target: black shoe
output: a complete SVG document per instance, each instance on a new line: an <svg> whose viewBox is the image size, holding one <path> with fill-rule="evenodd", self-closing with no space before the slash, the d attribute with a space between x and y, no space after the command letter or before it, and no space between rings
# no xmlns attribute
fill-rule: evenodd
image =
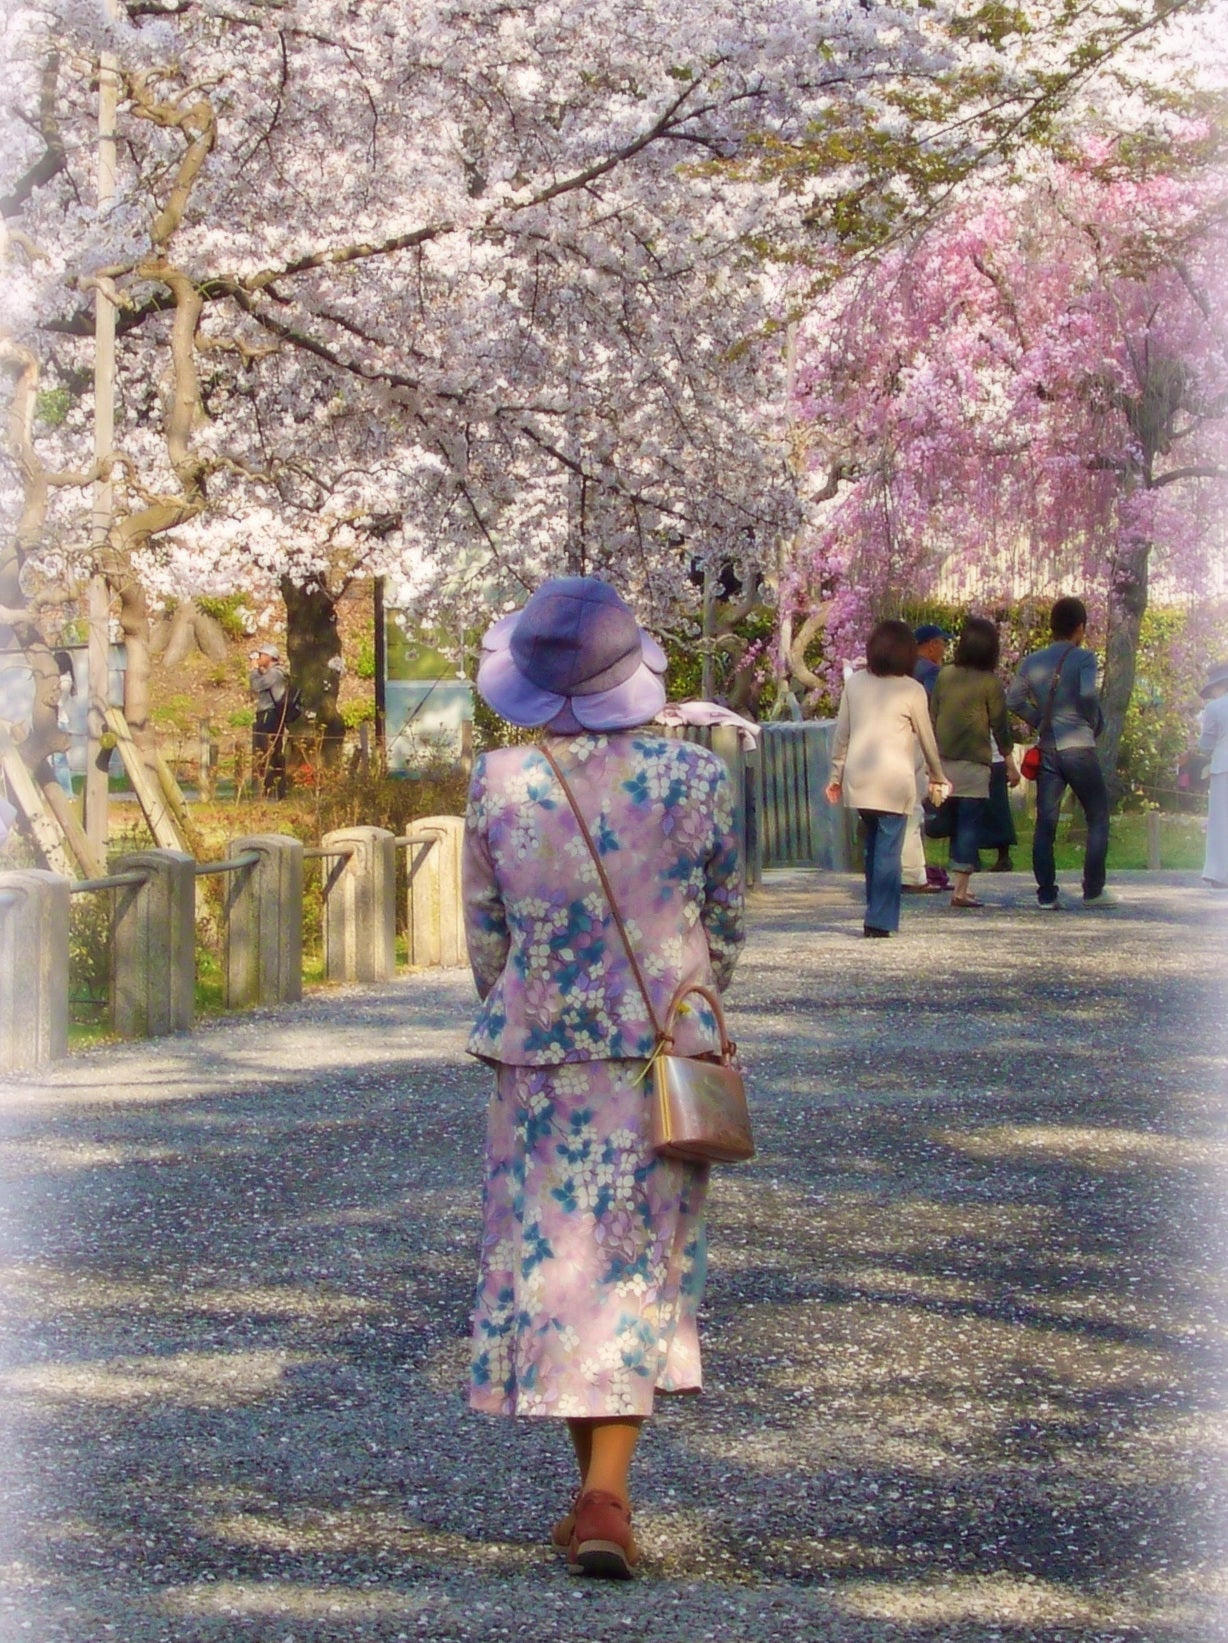
<svg viewBox="0 0 1228 1643"><path fill-rule="evenodd" d="M1009 854L1000 855L988 868L987 871L994 872L1008 872L1013 871L1013 861Z"/></svg>
<svg viewBox="0 0 1228 1643"><path fill-rule="evenodd" d="M887 938L893 933L888 930L868 925L863 925L863 935L868 938Z"/></svg>

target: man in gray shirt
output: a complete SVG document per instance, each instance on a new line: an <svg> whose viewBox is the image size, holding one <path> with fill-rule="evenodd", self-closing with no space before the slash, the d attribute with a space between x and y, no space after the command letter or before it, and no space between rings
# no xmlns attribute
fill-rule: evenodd
<svg viewBox="0 0 1228 1643"><path fill-rule="evenodd" d="M1117 906L1117 898L1105 888L1109 827L1109 800L1095 745L1103 726L1097 686L1095 653L1083 647L1088 614L1082 601L1069 595L1054 603L1049 620L1053 643L1025 657L1005 695L1011 711L1038 733L1041 763L1037 778L1037 815L1032 857L1040 907L1053 910L1060 906L1055 870L1054 847L1061 803L1068 785L1087 818L1087 839L1083 876L1083 902L1092 907Z"/></svg>
<svg viewBox="0 0 1228 1643"><path fill-rule="evenodd" d="M280 799L286 797L287 783L285 748L285 733L288 705L288 682L277 648L266 643L250 656L255 665L249 674L249 686L255 699L255 719L253 731L253 776L261 780L264 795Z"/></svg>

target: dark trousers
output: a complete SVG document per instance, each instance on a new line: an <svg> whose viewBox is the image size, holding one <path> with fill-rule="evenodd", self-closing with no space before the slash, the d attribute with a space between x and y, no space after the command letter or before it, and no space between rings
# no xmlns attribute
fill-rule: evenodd
<svg viewBox="0 0 1228 1643"><path fill-rule="evenodd" d="M1006 850L1017 843L1017 834L1011 808L1005 763L993 762L990 768L989 795L982 813L978 846L982 849Z"/></svg>
<svg viewBox="0 0 1228 1643"><path fill-rule="evenodd" d="M265 795L275 795L278 799L286 798L287 784L285 745L285 723L280 703L275 709L256 715L253 733L253 777L260 782Z"/></svg>
<svg viewBox="0 0 1228 1643"><path fill-rule="evenodd" d="M1051 903L1057 896L1054 848L1061 803L1068 785L1086 816L1087 836L1083 875L1083 897L1096 897L1104 887L1109 836L1109 798L1096 751L1082 748L1068 750L1044 749L1037 779L1037 817L1031 858L1040 902Z"/></svg>
<svg viewBox="0 0 1228 1643"><path fill-rule="evenodd" d="M865 925L894 932L899 929L902 885L901 859L907 818L904 814L859 808L859 815L865 827L865 868L866 902Z"/></svg>
<svg viewBox="0 0 1228 1643"><path fill-rule="evenodd" d="M954 822L949 849L948 867L954 872L976 872L979 867L979 856L978 845L981 832L983 811L986 803L984 799L961 796L954 800Z"/></svg>

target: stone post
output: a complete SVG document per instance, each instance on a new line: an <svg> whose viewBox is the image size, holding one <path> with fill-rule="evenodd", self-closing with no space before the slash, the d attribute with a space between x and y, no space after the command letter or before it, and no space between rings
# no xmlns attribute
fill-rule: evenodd
<svg viewBox="0 0 1228 1643"><path fill-rule="evenodd" d="M273 834L240 838L229 841L228 852L232 858L253 852L258 858L255 865L229 873L225 894L225 958L224 981L226 1006L232 1009L301 1001L302 993L303 903L303 845L294 837Z"/></svg>
<svg viewBox="0 0 1228 1643"><path fill-rule="evenodd" d="M124 1038L151 1037L192 1030L195 998L195 860L181 850L157 849L126 855L113 865L113 873L144 872L146 883L116 889L113 929L112 1010L114 1031Z"/></svg>
<svg viewBox="0 0 1228 1643"><path fill-rule="evenodd" d="M322 841L324 849L350 848L350 854L344 859L324 859L324 925L325 971L328 981L377 982L391 978L395 972L395 899L396 871L395 838L391 832L377 827L357 827L330 832Z"/></svg>
<svg viewBox="0 0 1228 1643"><path fill-rule="evenodd" d="M0 1070L33 1068L66 1053L68 1024L69 919L69 879L51 872L34 869L0 873Z"/></svg>
<svg viewBox="0 0 1228 1643"><path fill-rule="evenodd" d="M439 816L414 821L408 836L407 857L407 939L409 963L416 966L458 967L466 962L461 893L461 860L464 826L462 817Z"/></svg>

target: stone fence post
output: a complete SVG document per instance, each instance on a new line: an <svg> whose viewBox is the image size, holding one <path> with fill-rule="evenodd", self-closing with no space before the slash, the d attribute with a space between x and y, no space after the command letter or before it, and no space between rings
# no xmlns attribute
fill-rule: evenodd
<svg viewBox="0 0 1228 1643"><path fill-rule="evenodd" d="M396 873L395 840L393 833L377 827L357 827L330 832L321 843L325 851L349 848L347 858L324 861L324 936L326 977L329 981L356 982L381 982L395 975L395 895Z"/></svg>
<svg viewBox="0 0 1228 1643"><path fill-rule="evenodd" d="M440 816L415 820L403 841L407 849L407 939L409 963L416 966L458 967L466 962L461 893L461 856L465 821L460 817Z"/></svg>
<svg viewBox="0 0 1228 1643"><path fill-rule="evenodd" d="M124 1038L151 1037L192 1030L195 1000L195 860L179 850L159 849L128 854L114 864L112 873L142 872L147 876L143 885L122 887L115 892L111 988L113 1029Z"/></svg>
<svg viewBox="0 0 1228 1643"><path fill-rule="evenodd" d="M69 879L51 872L33 869L0 873L0 1070L34 1068L67 1052L69 941Z"/></svg>
<svg viewBox="0 0 1228 1643"><path fill-rule="evenodd" d="M231 839L227 850L233 858L252 852L259 858L254 865L231 872L225 895L225 1001L228 1008L300 1002L302 995L303 915L303 844L291 836L273 834Z"/></svg>

